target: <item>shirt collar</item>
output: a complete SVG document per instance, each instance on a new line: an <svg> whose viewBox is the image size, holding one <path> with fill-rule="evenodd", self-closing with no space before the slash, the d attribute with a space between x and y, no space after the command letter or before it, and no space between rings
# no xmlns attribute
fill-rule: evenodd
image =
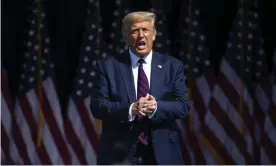
<svg viewBox="0 0 276 166"><path fill-rule="evenodd" d="M129 52L131 60L131 64L133 65L137 65L138 61L140 58L137 56L129 49ZM152 49L149 54L143 57L143 59L144 59L146 64L151 64L152 56Z"/></svg>

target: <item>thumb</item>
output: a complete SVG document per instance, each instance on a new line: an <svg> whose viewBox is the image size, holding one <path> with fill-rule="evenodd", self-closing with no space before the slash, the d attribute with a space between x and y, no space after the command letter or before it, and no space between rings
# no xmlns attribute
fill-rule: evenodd
<svg viewBox="0 0 276 166"><path fill-rule="evenodd" d="M154 100L154 97L151 95L150 94L148 99L150 100Z"/></svg>
<svg viewBox="0 0 276 166"><path fill-rule="evenodd" d="M147 95L145 97L146 100L148 100L150 95L147 93Z"/></svg>

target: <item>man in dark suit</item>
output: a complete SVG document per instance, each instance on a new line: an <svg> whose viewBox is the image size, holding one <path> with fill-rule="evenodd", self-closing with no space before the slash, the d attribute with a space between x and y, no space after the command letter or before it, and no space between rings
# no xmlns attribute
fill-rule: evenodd
<svg viewBox="0 0 276 166"><path fill-rule="evenodd" d="M129 47L127 53L115 57L109 56L96 62L96 82L94 86L91 101L91 109L95 118L102 120L102 133L97 154L97 164L111 164L118 163L119 158L132 164L138 164L159 165L184 164L181 153L178 137L178 129L176 123L176 119L182 119L187 117L189 109L188 105L187 92L184 76L184 67L182 62L172 57L152 51L153 42L156 36L155 21L155 14L148 12L133 12L125 16L122 23L122 32L125 40Z"/></svg>

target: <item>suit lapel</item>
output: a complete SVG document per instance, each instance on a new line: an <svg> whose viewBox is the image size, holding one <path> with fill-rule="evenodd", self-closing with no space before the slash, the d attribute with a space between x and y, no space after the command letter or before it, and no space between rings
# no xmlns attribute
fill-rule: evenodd
<svg viewBox="0 0 276 166"><path fill-rule="evenodd" d="M135 89L134 84L133 75L131 65L130 57L128 53L124 53L120 60L119 67L120 72L122 79L124 83L125 88L130 102L131 103L136 101Z"/></svg>
<svg viewBox="0 0 276 166"><path fill-rule="evenodd" d="M150 94L154 96L156 96L158 91L160 91L160 87L159 85L161 80L160 79L163 74L161 73L165 71L164 70L162 64L162 57L154 52L153 53L151 67L151 75L150 90Z"/></svg>

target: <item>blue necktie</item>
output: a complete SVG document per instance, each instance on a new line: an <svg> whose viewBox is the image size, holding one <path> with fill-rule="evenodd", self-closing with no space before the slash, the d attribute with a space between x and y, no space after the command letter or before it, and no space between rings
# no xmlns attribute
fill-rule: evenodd
<svg viewBox="0 0 276 166"><path fill-rule="evenodd" d="M143 63L145 63L144 59L140 59L138 60L139 66L138 74L137 91L137 100L142 97L145 97L149 91L149 85L147 77L143 69ZM147 132L145 132L149 129L145 129L143 133L142 131L140 135L138 138L139 141L145 145L149 144L148 143L147 138ZM140 122L143 118L144 119L148 117L143 117L142 115L138 115L138 119Z"/></svg>

